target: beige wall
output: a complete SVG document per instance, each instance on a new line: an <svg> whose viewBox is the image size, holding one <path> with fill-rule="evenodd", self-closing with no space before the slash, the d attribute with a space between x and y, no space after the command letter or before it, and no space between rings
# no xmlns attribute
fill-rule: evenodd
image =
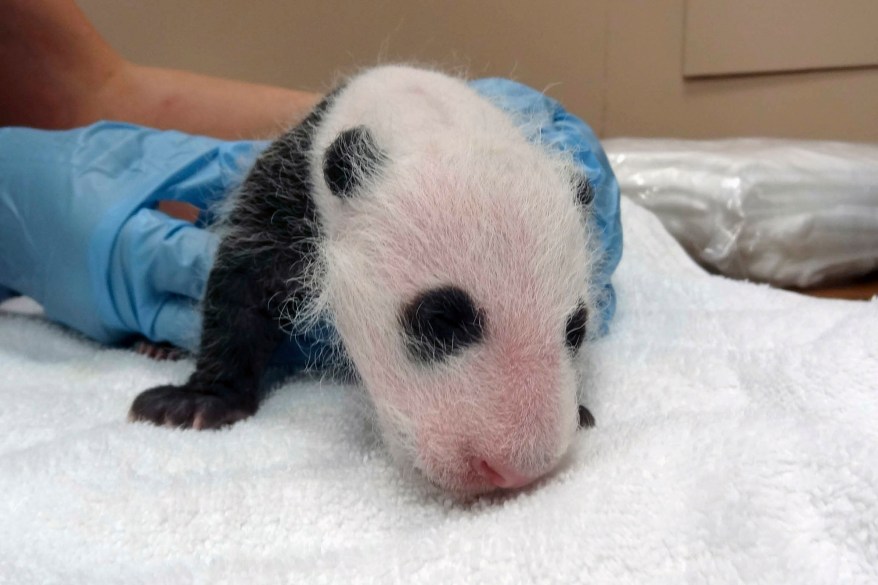
<svg viewBox="0 0 878 585"><path fill-rule="evenodd" d="M586 120L603 136L623 135L705 137L752 135L878 141L878 68L695 79L683 78L685 0L572 0L536 2L520 0L384 0L368 2L257 0L149 0L80 0L80 5L99 29L125 56L142 63L178 67L217 75L315 90L327 89L338 72L382 61L411 60L464 70L469 76L508 75L548 92Z"/></svg>
<svg viewBox="0 0 878 585"><path fill-rule="evenodd" d="M685 80L682 73L684 12L684 0L615 0L612 4L609 32L607 78L605 95L607 110L603 128L607 135L635 135L697 137L756 135L865 141L878 141L878 68L753 75Z"/></svg>

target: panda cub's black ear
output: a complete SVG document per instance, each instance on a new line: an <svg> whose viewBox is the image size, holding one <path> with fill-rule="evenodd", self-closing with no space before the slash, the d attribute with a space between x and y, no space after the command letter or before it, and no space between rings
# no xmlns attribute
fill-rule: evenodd
<svg viewBox="0 0 878 585"><path fill-rule="evenodd" d="M577 177L576 186L576 197L579 204L583 207L587 207L592 203L595 194L593 185L589 179L583 174Z"/></svg>
<svg viewBox="0 0 878 585"><path fill-rule="evenodd" d="M583 405L578 405L578 414L579 428L593 428L596 424L595 419L592 413Z"/></svg>
<svg viewBox="0 0 878 585"><path fill-rule="evenodd" d="M323 172L327 185L332 193L339 197L346 198L355 195L357 189L362 183L376 174L385 160L386 156L378 146L372 133L366 126L358 126L342 131L327 149L324 156L323 165Z"/></svg>

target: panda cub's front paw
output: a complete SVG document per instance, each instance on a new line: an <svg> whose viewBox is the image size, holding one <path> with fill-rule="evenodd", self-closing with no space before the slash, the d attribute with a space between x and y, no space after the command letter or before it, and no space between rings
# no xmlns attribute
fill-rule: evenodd
<svg viewBox="0 0 878 585"><path fill-rule="evenodd" d="M147 421L157 425L183 428L206 429L214 429L230 425L255 413L257 404L193 390L186 386L167 385L154 388L143 392L134 400L129 413L129 421Z"/></svg>

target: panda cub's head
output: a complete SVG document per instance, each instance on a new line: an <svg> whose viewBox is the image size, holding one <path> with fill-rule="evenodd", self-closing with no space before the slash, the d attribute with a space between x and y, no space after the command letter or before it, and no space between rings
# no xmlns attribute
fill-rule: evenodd
<svg viewBox="0 0 878 585"><path fill-rule="evenodd" d="M596 258L587 228L588 185L570 162L528 142L508 117L456 79L435 72L386 66L352 79L334 99L315 133L310 157L311 179L321 227L318 306L334 325L373 402L382 433L393 454L443 488L462 495L523 486L553 470L567 450L579 422L577 356L594 323L594 293L589 286Z"/></svg>

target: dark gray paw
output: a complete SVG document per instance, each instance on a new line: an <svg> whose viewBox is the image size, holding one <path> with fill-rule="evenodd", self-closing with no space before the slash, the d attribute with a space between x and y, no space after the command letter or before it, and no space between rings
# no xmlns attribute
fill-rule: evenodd
<svg viewBox="0 0 878 585"><path fill-rule="evenodd" d="M243 401L192 390L185 386L175 386L169 385L154 388L143 392L134 400L129 413L129 421L147 421L157 425L185 428L204 429L213 429L232 424L255 413L257 404L249 404Z"/></svg>

